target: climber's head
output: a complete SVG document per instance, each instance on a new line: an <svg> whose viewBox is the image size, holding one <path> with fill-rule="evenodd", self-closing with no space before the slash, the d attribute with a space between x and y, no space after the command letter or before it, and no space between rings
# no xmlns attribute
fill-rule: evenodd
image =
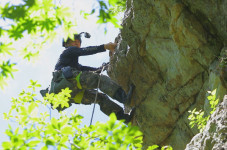
<svg viewBox="0 0 227 150"><path fill-rule="evenodd" d="M63 47L67 47L74 46L80 48L81 46L81 41L82 43L81 39L81 35L79 34L74 34L74 39L73 40L69 38L68 38L65 42L63 38Z"/></svg>
<svg viewBox="0 0 227 150"><path fill-rule="evenodd" d="M73 40L69 38L68 38L65 42L63 38L63 47L67 47L65 48L72 46L74 46L80 48L81 46L82 41L81 38L81 34L85 33L83 34L85 34L85 38L90 38L91 37L89 33L85 32L81 32L80 34L74 34L74 39Z"/></svg>

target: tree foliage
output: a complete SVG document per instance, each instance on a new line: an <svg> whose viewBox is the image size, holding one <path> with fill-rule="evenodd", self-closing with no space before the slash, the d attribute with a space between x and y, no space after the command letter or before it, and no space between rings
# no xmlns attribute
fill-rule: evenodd
<svg viewBox="0 0 227 150"><path fill-rule="evenodd" d="M0 2L0 23L1 21L0 30L0 83L0 87L3 88L6 84L6 79L10 77L14 78L13 73L18 70L15 67L16 63L9 59L10 56L14 56L17 52L21 55L23 59L30 60L35 56L37 56L45 43L49 43L55 38L58 33L58 30L62 32L65 39L69 36L69 37L73 37L73 34L76 33L75 26L76 28L76 20L73 15L74 14L71 9L62 5L58 5L55 0L21 0L20 3L16 4L12 1L8 1L7 3ZM111 0L107 1L101 0L94 0L94 3L98 3L100 7L94 8L91 13L84 13L88 15L92 15L96 11L98 11L98 23L104 24L109 22L115 25L115 27L120 27L119 21L116 17L119 12L112 11L114 7L123 8L125 4L125 0ZM19 43L20 43L20 47L14 45Z"/></svg>
<svg viewBox="0 0 227 150"><path fill-rule="evenodd" d="M60 150L61 149L70 149L74 150L83 149L91 149L97 150L110 149L114 150L137 149L142 149L143 135L137 126L132 126L130 122L127 126L122 120L118 121L114 113L111 114L109 120L105 123L96 122L96 125L86 126L86 125L82 127L81 122L82 116L75 111L69 115L67 115L61 111L57 117L52 117L52 108L62 107L69 107L68 103L71 91L67 88L62 90L59 94L48 94L42 99L36 99L36 88L42 86L35 81L30 80L30 84L27 91L24 90L20 93L18 98L12 98L12 106L8 113L4 113L4 119L9 120L15 124L16 123L18 127L14 128L10 124L9 127L5 132L9 138L9 141L5 140L2 144L3 149L7 150L16 149L37 149L46 150L51 148ZM160 149L158 145L148 146L148 150ZM172 147L168 146L163 146L160 150L172 150Z"/></svg>
<svg viewBox="0 0 227 150"><path fill-rule="evenodd" d="M67 89L63 90L58 95L51 94L47 95L44 99L39 100L35 98L36 96L35 91L36 87L40 87L40 85L35 82L31 80L31 85L27 86L31 90L27 92L25 91L21 92L18 98L12 98L12 106L9 112L4 114L5 119L12 120L20 125L17 129L13 129L10 125L6 132L10 140L2 143L3 149L29 149L41 147L42 150L45 150L52 147L59 149L128 149L140 149L142 146L142 133L137 127L129 125L125 125L122 121L116 121L116 116L113 114L110 115L110 119L105 123L101 123L97 122L95 125L80 127L82 116L78 115L76 111L70 115L67 115L62 112L60 113L58 118L52 117L50 111L51 113L51 105L54 107L68 107L65 105L70 97L71 90ZM40 107L44 108L47 107L46 111L39 111ZM59 102L59 96L61 99Z"/></svg>
<svg viewBox="0 0 227 150"><path fill-rule="evenodd" d="M117 18L116 17L118 13L124 11L126 7L126 0L108 0L109 7L108 5L107 7L107 4L102 0L98 0L99 6L100 6L99 13L99 17L98 15L99 21L98 19L97 23L106 23L110 22L116 26L114 27L122 27L119 24L119 22ZM95 9L93 9L92 12L95 12Z"/></svg>
<svg viewBox="0 0 227 150"><path fill-rule="evenodd" d="M219 101L218 97L217 99L216 96L216 89L212 91L208 91L209 95L207 98L208 98L211 109L212 109L210 113L208 114L210 115L205 116L205 114L203 110L201 110L197 111L196 108L191 111L191 110L189 111L190 115L189 114L188 118L190 121L189 126L190 124L191 128L196 127L201 131L199 132L202 132L206 125L208 120L209 120L210 116L216 109L217 105Z"/></svg>

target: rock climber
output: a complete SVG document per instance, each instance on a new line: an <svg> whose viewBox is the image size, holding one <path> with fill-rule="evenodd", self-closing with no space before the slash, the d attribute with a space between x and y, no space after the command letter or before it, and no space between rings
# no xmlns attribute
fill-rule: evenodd
<svg viewBox="0 0 227 150"><path fill-rule="evenodd" d="M92 55L97 53L104 52L107 50L114 52L117 43L109 43L98 46L93 46L81 48L81 35L84 33L86 38L90 38L90 34L86 32L81 32L83 33L78 34L74 34L74 39L68 38L65 42L63 39L63 46L65 49L60 56L56 65L55 66L55 70L53 73L53 80L52 78L50 89L40 91L43 97L47 93L59 93L63 89L67 87L72 90L71 97L69 104L75 103L78 104L90 104L94 103L95 99L96 89L98 85L98 81L100 80L99 88L103 93L98 92L97 101L96 101L100 106L101 111L107 115L110 115L113 111L116 115L118 120L124 119L126 123L130 122L133 115L132 111L130 115L124 113L124 109L114 102L108 97L110 97L114 99L123 104L129 101L131 97L134 86L130 86L128 94L126 94L124 90L115 82L107 76L103 75L99 75L101 69L107 66L102 66L97 68L86 66L79 64L78 60L80 56Z"/></svg>

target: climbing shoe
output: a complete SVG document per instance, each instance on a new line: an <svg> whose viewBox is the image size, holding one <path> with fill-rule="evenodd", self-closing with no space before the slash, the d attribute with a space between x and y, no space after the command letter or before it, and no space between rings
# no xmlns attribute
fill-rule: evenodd
<svg viewBox="0 0 227 150"><path fill-rule="evenodd" d="M126 97L126 99L124 105L124 113L127 114L132 110L132 109L131 105L130 107L132 95L135 87L132 83L130 86L130 87L129 91Z"/></svg>
<svg viewBox="0 0 227 150"><path fill-rule="evenodd" d="M41 93L42 97L45 97L46 95L47 92L48 94L49 88L44 89L46 90L40 90L40 95Z"/></svg>
<svg viewBox="0 0 227 150"><path fill-rule="evenodd" d="M135 110L137 109L133 108L130 113L130 116L129 114L125 114L123 110L120 111L116 113L117 120L126 120L124 121L127 125L130 121L131 122L132 119L135 113Z"/></svg>
<svg viewBox="0 0 227 150"><path fill-rule="evenodd" d="M131 83L130 88L128 94L124 93L126 92L121 88L119 88L116 92L113 97L115 99L119 102L125 104L130 104L131 99L134 87L136 87L132 84Z"/></svg>

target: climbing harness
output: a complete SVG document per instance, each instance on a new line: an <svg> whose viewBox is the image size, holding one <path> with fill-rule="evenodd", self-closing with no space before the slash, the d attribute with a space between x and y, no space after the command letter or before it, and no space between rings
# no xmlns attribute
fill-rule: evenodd
<svg viewBox="0 0 227 150"><path fill-rule="evenodd" d="M99 88L101 75L105 67L106 66L102 66L102 69L99 75L98 85L97 88L95 97L95 101L94 102L92 114L90 122L90 127L92 124L93 118L95 107L95 105L97 100L98 90Z"/></svg>

